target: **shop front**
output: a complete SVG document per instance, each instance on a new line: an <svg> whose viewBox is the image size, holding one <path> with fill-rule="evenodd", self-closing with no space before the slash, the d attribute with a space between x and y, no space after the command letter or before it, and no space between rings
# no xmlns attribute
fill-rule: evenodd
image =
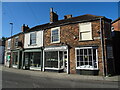
<svg viewBox="0 0 120 90"><path fill-rule="evenodd" d="M40 49L33 49L29 50L26 50L23 52L24 56L23 63L23 69L37 70L42 70L42 50Z"/></svg>
<svg viewBox="0 0 120 90"><path fill-rule="evenodd" d="M12 66L13 68L17 68L20 69L21 68L22 60L22 50L14 50L16 51L12 51Z"/></svg>
<svg viewBox="0 0 120 90"><path fill-rule="evenodd" d="M55 47L46 47L44 50L44 62L43 63L45 72L46 71L51 71L64 72L68 73L68 47L66 46L59 46Z"/></svg>
<svg viewBox="0 0 120 90"><path fill-rule="evenodd" d="M11 54L11 51L7 51L5 54L5 66L10 67Z"/></svg>

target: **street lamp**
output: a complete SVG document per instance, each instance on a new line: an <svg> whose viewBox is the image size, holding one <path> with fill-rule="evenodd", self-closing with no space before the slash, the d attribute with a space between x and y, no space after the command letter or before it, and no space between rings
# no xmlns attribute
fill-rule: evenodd
<svg viewBox="0 0 120 90"><path fill-rule="evenodd" d="M12 37L13 27L13 23L9 23L11 26L11 35Z"/></svg>

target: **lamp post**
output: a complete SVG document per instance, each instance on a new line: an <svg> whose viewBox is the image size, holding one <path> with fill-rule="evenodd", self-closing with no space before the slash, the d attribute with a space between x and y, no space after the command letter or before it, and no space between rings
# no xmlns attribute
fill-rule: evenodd
<svg viewBox="0 0 120 90"><path fill-rule="evenodd" d="M10 55L9 67L10 69L12 62L11 55L12 57L12 51ZM13 23L9 23L11 26L11 31L10 29L11 33L11 37L12 37L13 27ZM12 45L11 42L10 44Z"/></svg>
<svg viewBox="0 0 120 90"><path fill-rule="evenodd" d="M12 37L13 27L13 23L9 23L11 26L11 35Z"/></svg>

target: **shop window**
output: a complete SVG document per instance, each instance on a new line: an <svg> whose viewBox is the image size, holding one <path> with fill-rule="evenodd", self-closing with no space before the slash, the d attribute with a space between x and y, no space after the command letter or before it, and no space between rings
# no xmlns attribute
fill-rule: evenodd
<svg viewBox="0 0 120 90"><path fill-rule="evenodd" d="M88 23L83 23L79 24L79 37L80 35L79 40L81 41L88 40L92 40L92 32L91 23L90 22Z"/></svg>
<svg viewBox="0 0 120 90"><path fill-rule="evenodd" d="M77 48L76 51L76 62L77 60L76 67L78 69L97 69L98 67L97 53L97 49L91 48L87 48L83 49L81 48Z"/></svg>
<svg viewBox="0 0 120 90"><path fill-rule="evenodd" d="M37 33L34 32L30 33L30 45L36 44L36 34Z"/></svg>
<svg viewBox="0 0 120 90"><path fill-rule="evenodd" d="M54 68L58 68L58 51L48 51L50 52L45 52L45 67Z"/></svg>
<svg viewBox="0 0 120 90"><path fill-rule="evenodd" d="M33 67L40 67L41 65L41 53L39 52L32 52L34 53L30 53L30 66Z"/></svg>
<svg viewBox="0 0 120 90"><path fill-rule="evenodd" d="M51 41L52 43L56 43L60 42L60 28L58 27L59 28L55 28L51 29Z"/></svg>
<svg viewBox="0 0 120 90"><path fill-rule="evenodd" d="M18 52L13 52L13 65L18 65Z"/></svg>

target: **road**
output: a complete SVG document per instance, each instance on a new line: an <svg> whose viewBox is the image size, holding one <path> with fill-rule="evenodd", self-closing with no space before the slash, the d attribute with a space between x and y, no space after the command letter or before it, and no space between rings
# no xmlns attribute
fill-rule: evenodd
<svg viewBox="0 0 120 90"><path fill-rule="evenodd" d="M30 72L29 74L29 71L25 70L26 71L22 71L22 73L17 73L13 71L12 72L5 70L3 70L2 73L2 87L5 88L118 88L118 82L102 81L98 80L100 81L90 80L79 80L63 79L65 78L60 79L59 77L57 78L51 78L55 76L52 76L52 77L48 75L47 78L45 75L45 78L42 74L37 76L36 74L35 76L33 72L37 72L36 71L32 71L32 72L32 76Z"/></svg>

